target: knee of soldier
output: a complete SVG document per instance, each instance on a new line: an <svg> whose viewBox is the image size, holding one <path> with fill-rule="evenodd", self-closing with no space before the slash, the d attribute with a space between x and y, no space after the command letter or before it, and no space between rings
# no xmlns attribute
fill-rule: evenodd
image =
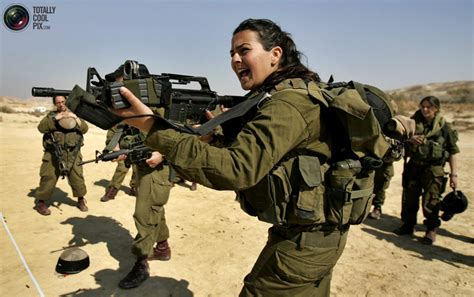
<svg viewBox="0 0 474 297"><path fill-rule="evenodd" d="M150 206L142 207L136 207L134 214L134 216L135 220L141 224L146 225L155 225L159 223L162 219L164 215L164 209L162 206L156 205L148 205Z"/></svg>

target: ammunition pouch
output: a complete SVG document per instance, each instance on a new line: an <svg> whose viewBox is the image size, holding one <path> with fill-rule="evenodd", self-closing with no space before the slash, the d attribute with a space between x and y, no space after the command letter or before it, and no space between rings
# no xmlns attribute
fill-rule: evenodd
<svg viewBox="0 0 474 297"><path fill-rule="evenodd" d="M443 142L440 142L431 140L427 140L425 144L418 146L417 151L417 156L421 159L427 162L434 161L438 161L444 159L444 161L447 157L447 153L443 147Z"/></svg>
<svg viewBox="0 0 474 297"><path fill-rule="evenodd" d="M373 193L375 170L364 170L358 160L346 160L336 163L327 171L326 176L327 185L326 198L327 203L326 208L326 219L328 223L342 226L348 224L358 224L362 223L369 213L374 195Z"/></svg>
<svg viewBox="0 0 474 297"><path fill-rule="evenodd" d="M318 158L314 156L303 155L299 155L279 164L255 186L237 193L237 198L240 203L243 210L250 215L256 216L262 221L277 225L287 224L310 225L320 223L324 223L324 186L322 182L322 169Z"/></svg>

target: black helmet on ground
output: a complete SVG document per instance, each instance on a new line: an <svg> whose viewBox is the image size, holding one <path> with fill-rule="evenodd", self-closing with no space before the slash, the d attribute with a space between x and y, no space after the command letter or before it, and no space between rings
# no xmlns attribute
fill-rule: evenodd
<svg viewBox="0 0 474 297"><path fill-rule="evenodd" d="M56 272L63 274L75 274L80 272L88 267L90 263L89 257L86 252L79 248L75 247L74 248L70 248L61 253L56 266Z"/></svg>

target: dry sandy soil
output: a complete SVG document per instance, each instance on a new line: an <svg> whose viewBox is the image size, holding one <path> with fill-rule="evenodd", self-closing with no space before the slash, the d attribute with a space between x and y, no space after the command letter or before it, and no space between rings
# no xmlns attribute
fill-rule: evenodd
<svg viewBox="0 0 474 297"><path fill-rule="evenodd" d="M150 262L151 276L140 288L126 291L117 288L118 281L129 271L134 261L129 249L136 230L133 221L134 197L127 195L130 173L116 199L105 203L99 201L115 168L113 163L87 164L84 169L86 180L89 212L81 213L76 207L67 181L60 179L51 201L52 214L46 218L33 211L34 191L38 185L42 152L41 135L36 128L40 118L29 115L0 113L0 168L3 179L0 185L1 207L4 222L0 227L0 296L131 296L237 296L244 277L251 267L265 242L268 225L244 214L236 203L232 192L218 192L199 185L197 192L191 192L187 186L174 187L166 209L171 235L172 260L165 262ZM467 211L442 224L435 246L425 246L418 242L424 233L422 224L418 226L414 237L398 236L390 232L399 225L402 163L396 165L396 174L388 191L383 217L380 221L368 220L363 224L351 228L347 246L335 269L332 285L332 296L474 296L474 215L473 199ZM474 188L471 175L474 167L474 131L462 130L460 134L459 176L461 190L474 199ZM79 246L90 255L90 267L78 274L66 276L56 274L55 267L59 256L64 249L71 246ZM85 159L93 158L95 150L104 147L105 131L91 126L82 151ZM464 120L472 118L472 114L463 113Z"/></svg>

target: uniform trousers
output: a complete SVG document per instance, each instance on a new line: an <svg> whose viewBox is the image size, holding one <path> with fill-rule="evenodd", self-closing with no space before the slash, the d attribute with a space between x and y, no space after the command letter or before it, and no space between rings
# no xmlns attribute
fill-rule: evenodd
<svg viewBox="0 0 474 297"><path fill-rule="evenodd" d="M169 230L166 223L164 206L168 201L171 188L171 184L169 181L169 167L160 164L155 169L151 168L146 165L137 165L137 194L134 215L133 215L138 234L133 241L132 252L138 257L150 256L153 251L153 247L155 243L163 241L169 238Z"/></svg>

